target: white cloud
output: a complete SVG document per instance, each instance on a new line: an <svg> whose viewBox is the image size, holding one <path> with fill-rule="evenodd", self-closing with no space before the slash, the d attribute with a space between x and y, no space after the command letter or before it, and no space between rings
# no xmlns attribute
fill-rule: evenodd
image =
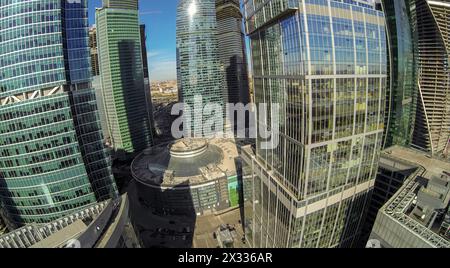
<svg viewBox="0 0 450 268"><path fill-rule="evenodd" d="M162 52L160 51L147 51L147 56L149 60L152 58L154 58L162 54Z"/></svg>

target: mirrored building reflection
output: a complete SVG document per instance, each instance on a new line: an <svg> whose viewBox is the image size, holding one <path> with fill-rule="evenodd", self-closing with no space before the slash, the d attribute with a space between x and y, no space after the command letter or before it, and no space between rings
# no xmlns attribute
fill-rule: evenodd
<svg viewBox="0 0 450 268"><path fill-rule="evenodd" d="M221 131L223 129L207 130L204 134L202 128L195 127L205 123L212 118L210 115L202 115L201 111L194 111L194 106L200 107L201 110L207 103L220 105L223 109L227 99L227 91L224 82L224 70L219 57L215 0L180 0L177 9L177 73L179 92L179 101L191 107L191 111L184 110L185 119L188 114L193 122L188 126L183 126L190 131L192 136L198 137L209 136ZM223 119L225 119L225 113L223 112Z"/></svg>
<svg viewBox="0 0 450 268"><path fill-rule="evenodd" d="M219 50L219 56L224 68L225 76L225 85L227 89L227 93L228 97L227 102L235 104L239 103L248 104L250 99L249 92L247 62L245 43L245 36L243 30L243 16L240 9L239 0L216 0L216 10Z"/></svg>
<svg viewBox="0 0 450 268"><path fill-rule="evenodd" d="M102 93L111 145L115 152L115 156L121 159L128 159L145 149L153 143L153 130L149 88L145 86L144 73L141 45L141 32L139 21L138 0L105 0L101 9L96 10L96 21Z"/></svg>
<svg viewBox="0 0 450 268"><path fill-rule="evenodd" d="M382 1L383 7L386 17L389 53L390 68L389 69L389 83L387 93L385 136L384 147L386 148L395 145L409 146L412 141L412 137L414 129L416 113L416 106L418 91L417 67L415 53L415 46L411 17L410 0L386 0Z"/></svg>
<svg viewBox="0 0 450 268"><path fill-rule="evenodd" d="M387 77L387 51L384 14L367 1L300 0L264 1L245 0L246 29L251 41L254 89L256 103L278 103L282 109L278 115L271 113L257 124L268 130L273 116L279 116L280 126L278 132L280 144L269 150L262 149L261 143L268 141L258 137L255 152L249 147L243 150L244 167L245 221L247 242L254 247L299 247L304 248L351 247L356 245L367 210L377 171L379 155L383 139Z"/></svg>
<svg viewBox="0 0 450 268"><path fill-rule="evenodd" d="M5 0L0 2L0 115L0 196L9 222L16 227L30 223L44 223L52 221L97 202L109 199L117 195L117 190L111 170L111 161L107 150L104 146L94 90L91 86L91 72L89 46L87 0L73 1L46 0L38 1L16 0ZM46 15L40 16L43 11Z"/></svg>

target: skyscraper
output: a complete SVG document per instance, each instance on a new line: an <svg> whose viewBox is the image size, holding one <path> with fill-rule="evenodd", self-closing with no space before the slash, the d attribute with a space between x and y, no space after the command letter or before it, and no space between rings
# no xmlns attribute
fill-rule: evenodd
<svg viewBox="0 0 450 268"><path fill-rule="evenodd" d="M6 211L8 221L17 226L29 223L45 223L62 217L98 201L109 199L117 194L109 156L103 145L103 140L94 92L91 87L91 74L88 33L87 0L71 1L47 0L38 1L17 0L17 1L0 1L0 197Z"/></svg>
<svg viewBox="0 0 450 268"><path fill-rule="evenodd" d="M200 96L204 105L208 103L215 103L223 106L227 99L227 94L224 84L224 72L219 58L217 32L217 27L215 5L215 0L180 0L177 9L177 73L179 92L179 101L188 105L192 108L191 115L192 121L190 129L192 135L199 136L214 134L209 132L203 133L203 130L195 127L204 123L211 118L207 116L202 116L202 113L194 112L194 106L196 105L202 108L200 101L196 96ZM183 113L186 117L187 112Z"/></svg>
<svg viewBox="0 0 450 268"><path fill-rule="evenodd" d="M425 6L426 2L411 0L385 0L381 2L386 16L390 59L389 86L387 100L385 139L384 146L387 148L380 161L380 165L373 195L361 242L366 243L378 213L383 214L383 206L392 197L408 178L414 170L400 162L390 160L391 155L396 152L407 155L408 149L400 149L393 145L411 146L440 156L445 147L441 145L439 151L434 151L424 142L434 135L426 128L432 129L436 133L442 130L442 137L433 136L439 140L444 141L448 135L445 130L448 123L444 109L447 102L444 96L448 90L446 79L435 74L445 71L447 60L441 46L438 50L434 44L442 38L436 33L422 28L425 20L430 28L437 26L432 23L433 19L424 20L427 14L431 16L436 16L442 20L442 15L435 11L432 15L426 12L432 10ZM430 1L431 5L437 5L444 8L446 4ZM425 157L425 153L421 154L416 152L415 156ZM428 109L431 114L429 118L424 109ZM405 236L404 242L411 239ZM444 10L440 10L441 14L445 14ZM420 84L424 84L425 91ZM387 224L396 229L394 225ZM382 224L386 224L386 218ZM416 5L422 6L418 9Z"/></svg>
<svg viewBox="0 0 450 268"><path fill-rule="evenodd" d="M150 83L149 68L148 61L147 46L146 42L147 42L146 28L145 24L141 24L140 27L141 49L143 66L144 78L144 90L146 94L146 98L150 100L148 104L149 113L152 129L155 124L154 122L153 111L153 106L151 92Z"/></svg>
<svg viewBox="0 0 450 268"><path fill-rule="evenodd" d="M403 185L403 184L416 169L416 167L403 163L405 162L398 161L392 157L392 153L398 153L413 152L412 150L408 150L404 147L398 146L390 147L382 151L379 163L379 167L375 185L372 196L367 216L364 225L359 247L365 247L368 241L378 214L380 209L396 194Z"/></svg>
<svg viewBox="0 0 450 268"><path fill-rule="evenodd" d="M247 0L245 4L246 29L251 41L254 87L256 103L280 104L280 114L270 113L258 121L258 125L266 130L275 116L279 116L279 134L275 130L272 135L279 135L279 145L265 150L261 143L268 141L258 137L255 155L249 147L243 149L244 171L245 215L246 237L251 247L351 247L357 244L375 181L384 128L385 94L387 82L387 52L384 14L378 11L367 1L350 1L315 0L281 1L276 3Z"/></svg>
<svg viewBox="0 0 450 268"><path fill-rule="evenodd" d="M448 29L450 26L450 1L445 1L411 0L412 22L415 41L417 45L416 51L417 55L419 96L417 102L417 114L412 144L416 147L429 152L434 155L441 155L448 147L450 135L450 73L449 64L450 42L450 35Z"/></svg>
<svg viewBox="0 0 450 268"><path fill-rule="evenodd" d="M247 66L247 61L245 53L245 38L242 21L243 17L239 5L239 0L216 0L216 11L218 35L219 53L219 57L224 67L225 75L225 85L227 92L229 103L240 103L247 104L250 98L249 93L248 75Z"/></svg>
<svg viewBox="0 0 450 268"><path fill-rule="evenodd" d="M386 248L450 248L450 177L448 173L450 162L431 158L425 152L397 146L386 149L382 155L383 177L382 181L385 185L386 196L378 196L378 200L384 201L388 198L387 203L381 204L370 238L370 242ZM392 192L388 187L392 188L392 182L386 183L392 179L397 180L403 180L394 187L400 190Z"/></svg>
<svg viewBox="0 0 450 268"><path fill-rule="evenodd" d="M97 30L95 25L89 29L89 42L91 61L92 74L93 78L92 82L92 86L95 92L98 108L102 130L105 140L110 141L110 136L108 131L108 127L105 113L105 109L103 100L101 79L100 74L99 59L98 55L97 34Z"/></svg>
<svg viewBox="0 0 450 268"><path fill-rule="evenodd" d="M98 48L97 41L97 30L95 26L94 26L89 29L89 43L91 59L92 75L93 76L99 76L100 72L99 67Z"/></svg>
<svg viewBox="0 0 450 268"><path fill-rule="evenodd" d="M149 79L149 72L148 66L147 49L146 42L147 38L146 33L146 28L145 24L141 24L140 27L141 48L142 53L143 69L144 75L144 79Z"/></svg>
<svg viewBox="0 0 450 268"><path fill-rule="evenodd" d="M141 41L137 0L122 1L116 0L103 1L103 8L96 10L96 22L98 38L98 46L100 58L100 72L102 79L102 91L110 137L112 146L119 158L126 158L128 154L138 153L152 144L152 130L149 100L144 83L144 76L142 60Z"/></svg>
<svg viewBox="0 0 450 268"><path fill-rule="evenodd" d="M411 145L416 113L416 104L418 92L417 79L417 67L415 60L415 56L413 32L410 13L410 0L383 0L383 7L386 17L388 40L390 68L389 69L389 83L387 93L385 136L384 147L389 147L393 145L401 145L406 146Z"/></svg>

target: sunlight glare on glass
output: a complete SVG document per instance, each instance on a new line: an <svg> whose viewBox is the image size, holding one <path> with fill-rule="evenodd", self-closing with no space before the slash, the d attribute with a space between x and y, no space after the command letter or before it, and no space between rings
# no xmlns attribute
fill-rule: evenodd
<svg viewBox="0 0 450 268"><path fill-rule="evenodd" d="M196 3L194 2L192 2L189 7L188 10L189 17L190 15L191 17L195 15L197 11Z"/></svg>

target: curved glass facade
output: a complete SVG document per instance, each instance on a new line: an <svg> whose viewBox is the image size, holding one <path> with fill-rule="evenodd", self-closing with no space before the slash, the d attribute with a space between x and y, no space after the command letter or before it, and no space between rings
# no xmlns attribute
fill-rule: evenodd
<svg viewBox="0 0 450 268"><path fill-rule="evenodd" d="M387 50L384 13L378 11L366 1L336 1L328 0L262 1L247 0L245 4L247 28L251 41L254 86L256 103L278 103L281 109L279 116L280 125L279 146L270 150L261 149L262 138L257 140L255 157L247 162L246 170L254 170L251 175L246 174L245 187L253 190L253 206L246 207L246 222L248 239L254 247L347 247L354 246L358 239L377 171L379 154L383 139L387 77ZM265 129L269 129L270 117L257 123Z"/></svg>
<svg viewBox="0 0 450 268"><path fill-rule="evenodd" d="M218 31L219 56L224 67L225 77L225 81L228 97L228 102L236 104L239 103L248 104L250 99L249 92L247 61L245 46L245 36L243 31L242 16L239 4L239 0L216 0L217 27Z"/></svg>
<svg viewBox="0 0 450 268"><path fill-rule="evenodd" d="M218 45L215 0L180 0L177 9L177 72L179 91L179 101L189 105L193 110L195 103L194 96L201 96L203 100L203 104L212 103L216 103L223 106L227 98L227 93L224 84L224 71L220 61L218 50ZM195 128L196 122L205 122L210 118L202 117L201 113L195 113L192 110L192 129L191 133L197 136L203 135ZM203 133L206 135L213 133Z"/></svg>
<svg viewBox="0 0 450 268"><path fill-rule="evenodd" d="M111 171L111 162L104 147L94 91L90 87L90 73L88 37L87 0L75 1L46 0L42 1L8 0L0 2L0 197L10 220L16 225L50 222L99 200L104 200L116 195L117 191Z"/></svg>
<svg viewBox="0 0 450 268"><path fill-rule="evenodd" d="M450 32L449 34L450 21L449 17L450 11L450 2L448 1L411 0L412 22L414 35L417 45L416 51L417 55L417 59L419 88L419 95L417 99L417 106L416 121L412 144L415 147L431 153L432 155L449 157L450 149L450 69L449 65L450 53Z"/></svg>
<svg viewBox="0 0 450 268"><path fill-rule="evenodd" d="M415 55L410 16L410 7L409 0L399 0L393 1L389 0L383 2L384 11L386 16L387 29L389 48L389 58L390 62L389 77L389 89L387 92L387 104L385 138L384 147L387 148L394 145L401 145L406 146L411 144L415 120L415 110L417 95L417 70L415 62Z"/></svg>

